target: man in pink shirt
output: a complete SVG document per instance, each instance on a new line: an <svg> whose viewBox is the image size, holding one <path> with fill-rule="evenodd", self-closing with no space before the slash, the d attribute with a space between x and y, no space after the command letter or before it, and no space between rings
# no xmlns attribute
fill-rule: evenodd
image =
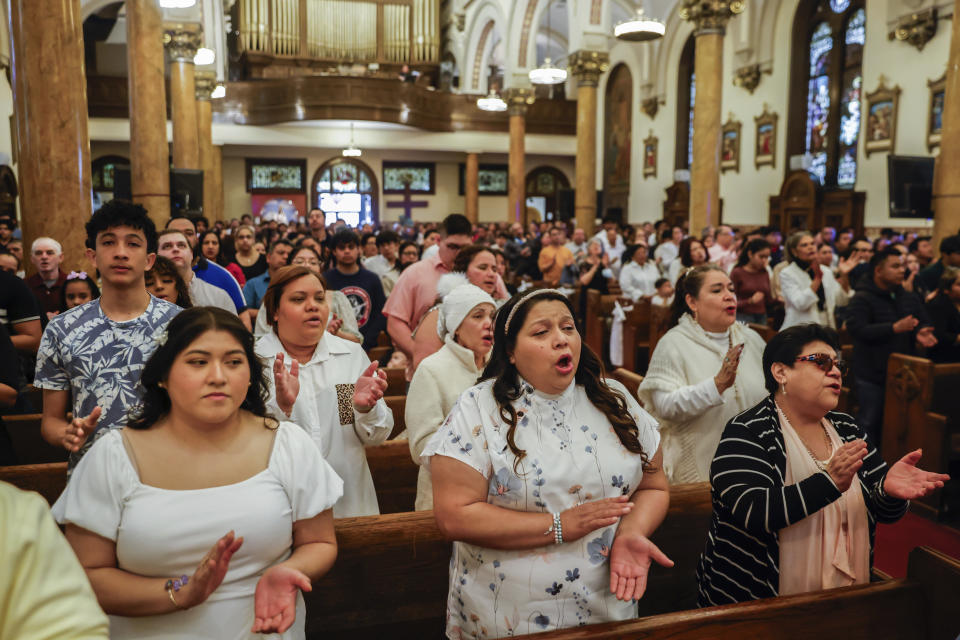
<svg viewBox="0 0 960 640"><path fill-rule="evenodd" d="M716 242L709 250L709 260L714 263L726 272L729 273L737 262L738 256L734 240L734 234L731 227L727 225L722 225L718 227L716 234Z"/></svg>

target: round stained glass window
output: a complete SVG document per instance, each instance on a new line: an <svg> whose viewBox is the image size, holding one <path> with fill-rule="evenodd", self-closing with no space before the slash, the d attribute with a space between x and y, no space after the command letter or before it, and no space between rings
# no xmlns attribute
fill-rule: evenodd
<svg viewBox="0 0 960 640"><path fill-rule="evenodd" d="M848 8L850 4L850 0L830 0L830 6L833 11L838 14L844 12Z"/></svg>

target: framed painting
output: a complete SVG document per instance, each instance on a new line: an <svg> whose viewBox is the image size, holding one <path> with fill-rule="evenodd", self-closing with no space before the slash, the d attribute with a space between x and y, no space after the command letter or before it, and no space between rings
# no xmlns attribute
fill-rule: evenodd
<svg viewBox="0 0 960 640"><path fill-rule="evenodd" d="M478 196L503 196L508 194L509 176L507 164L480 164L478 170ZM465 164L460 162L459 169L459 195L465 195Z"/></svg>
<svg viewBox="0 0 960 640"><path fill-rule="evenodd" d="M741 133L742 125L739 121L734 121L731 113L727 122L722 125L721 150L720 166L722 174L731 170L739 173L740 165Z"/></svg>
<svg viewBox="0 0 960 640"><path fill-rule="evenodd" d="M427 162L399 162L383 161L383 194L404 194L409 183L410 192L421 194L434 194L436 189L435 174L435 163Z"/></svg>
<svg viewBox="0 0 960 640"><path fill-rule="evenodd" d="M260 158L246 158L246 180L247 192L253 193L286 194L299 194L306 193L307 186L306 173L306 159Z"/></svg>
<svg viewBox="0 0 960 640"><path fill-rule="evenodd" d="M763 113L759 116L755 116L756 135L755 140L755 167L768 166L775 167L778 114L774 113L770 113L765 103Z"/></svg>
<svg viewBox="0 0 960 640"><path fill-rule="evenodd" d="M893 152L895 148L898 105L901 90L899 86L888 88L882 76L878 88L874 92L866 94L865 149L866 156L878 152Z"/></svg>
<svg viewBox="0 0 960 640"><path fill-rule="evenodd" d="M649 137L643 140L643 170L643 178L652 177L656 178L657 172L658 150L658 138L653 135L653 131L651 128Z"/></svg>
<svg viewBox="0 0 960 640"><path fill-rule="evenodd" d="M946 81L945 74L938 79L928 81L928 85L930 93L928 112L927 137L927 142L928 152L940 146L941 139Z"/></svg>

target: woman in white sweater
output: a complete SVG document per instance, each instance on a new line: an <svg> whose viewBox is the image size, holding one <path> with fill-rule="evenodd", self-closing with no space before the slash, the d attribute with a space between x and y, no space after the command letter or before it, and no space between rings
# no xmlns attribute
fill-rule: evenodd
<svg viewBox="0 0 960 640"><path fill-rule="evenodd" d="M817 248L813 236L808 232L801 231L791 235L786 244L786 251L792 262L780 272L780 286L785 305L785 316L781 330L800 324L812 322L836 329L835 308L848 304L851 293L848 274L856 263L847 259L839 264L839 279L835 277L829 268L822 267L817 261Z"/></svg>
<svg viewBox="0 0 960 640"><path fill-rule="evenodd" d="M461 284L447 293L439 307L437 327L443 342L442 348L424 359L416 370L409 387L408 396L417 400L406 404L405 416L410 452L415 463L421 464L421 454L432 436L442 424L463 391L475 385L484 367L492 346L495 303L489 293L472 284ZM415 510L428 510L433 508L432 480L427 468L420 468Z"/></svg>

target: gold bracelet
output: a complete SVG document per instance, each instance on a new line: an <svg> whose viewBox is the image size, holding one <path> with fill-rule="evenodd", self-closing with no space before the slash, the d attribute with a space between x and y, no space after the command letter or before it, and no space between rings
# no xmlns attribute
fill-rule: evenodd
<svg viewBox="0 0 960 640"><path fill-rule="evenodd" d="M177 603L175 599L174 594L172 587L168 587L166 590L168 594L171 601L178 610L184 609Z"/></svg>

